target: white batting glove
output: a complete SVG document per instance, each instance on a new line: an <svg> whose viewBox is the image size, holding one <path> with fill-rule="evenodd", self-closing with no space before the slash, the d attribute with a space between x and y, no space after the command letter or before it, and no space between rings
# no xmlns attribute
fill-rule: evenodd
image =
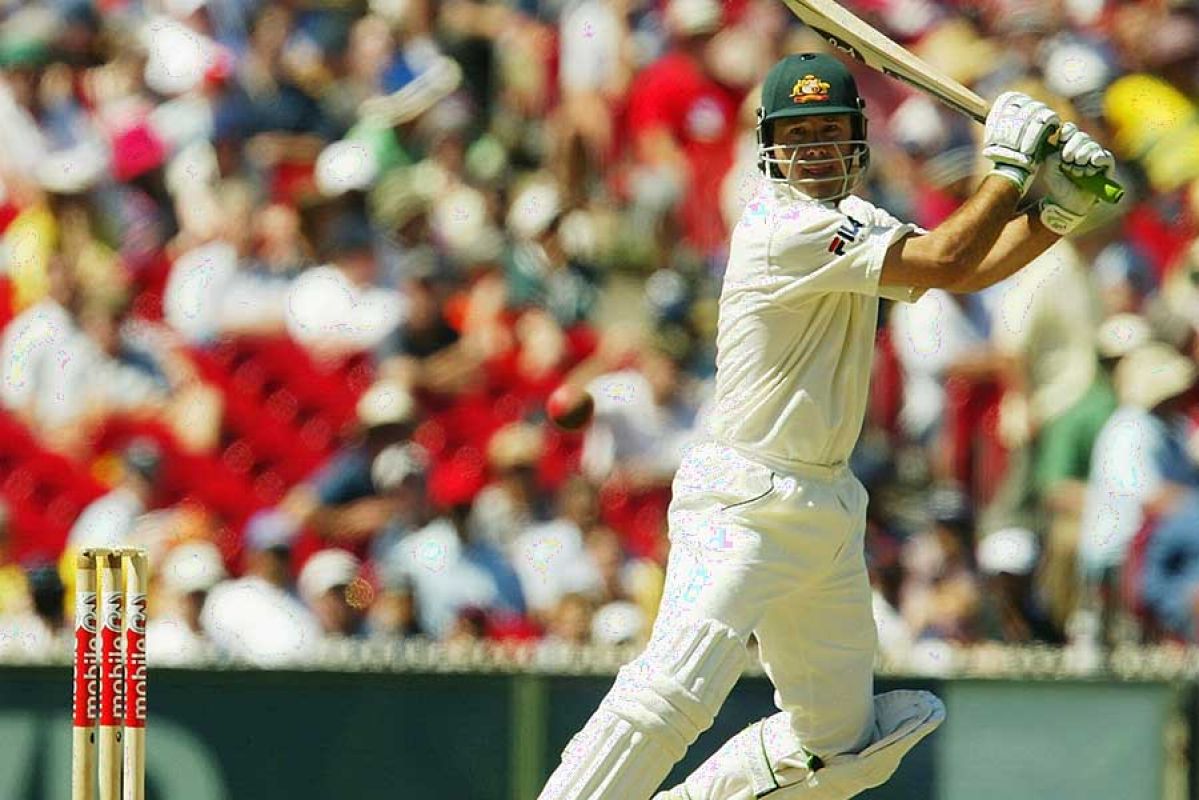
<svg viewBox="0 0 1199 800"><path fill-rule="evenodd" d="M1041 203L1040 219L1045 226L1059 235L1063 236L1076 229L1098 201L1095 195L1078 187L1070 180L1070 176L1083 177L1102 173L1110 175L1115 162L1113 154L1072 123L1065 123L1060 132L1060 151L1052 153L1046 160L1044 175L1046 186L1046 196Z"/></svg>
<svg viewBox="0 0 1199 800"><path fill-rule="evenodd" d="M1051 109L1023 93L1007 92L997 98L988 115L986 122L983 154L995 164L991 172L1014 182L1023 196L1031 184L1039 166L1045 142L1061 124L1060 117Z"/></svg>

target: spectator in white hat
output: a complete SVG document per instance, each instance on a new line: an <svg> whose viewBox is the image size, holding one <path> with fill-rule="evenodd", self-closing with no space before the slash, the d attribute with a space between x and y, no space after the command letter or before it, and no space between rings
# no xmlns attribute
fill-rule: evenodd
<svg viewBox="0 0 1199 800"><path fill-rule="evenodd" d="M1037 582L1054 623L1062 626L1077 602L1079 525L1091 467L1093 446L1103 427L1118 405L1112 381L1115 366L1124 355L1149 341L1151 333L1147 321L1133 314L1117 314L1103 321L1096 332L1097 367L1094 379L1084 395L1070 408L1044 425L1035 442L1032 477L1038 500L1045 513L1048 527Z"/></svg>
<svg viewBox="0 0 1199 800"><path fill-rule="evenodd" d="M1157 342L1146 344L1125 356L1115 370L1115 385L1121 407L1108 419L1096 441L1091 461L1091 478L1084 501L1080 545L1080 563L1090 596L1083 601L1093 608L1098 604L1102 586L1119 586L1121 566L1127 557L1129 545L1146 520L1146 516L1168 513L1185 491L1199 486L1199 470L1187 451L1185 410L1193 404L1193 388L1199 375L1195 363L1168 346ZM1112 608L1106 608L1105 617L1110 623Z"/></svg>
<svg viewBox="0 0 1199 800"><path fill-rule="evenodd" d="M279 512L269 512L252 519L247 535L247 571L241 578L225 581L212 588L201 613L201 628L219 651L235 659L261 666L276 666L303 661L311 656L321 636L321 628L316 618L289 589L290 577L288 566L290 543L298 531L294 520Z"/></svg>
<svg viewBox="0 0 1199 800"><path fill-rule="evenodd" d="M148 659L153 664L180 664L195 660L203 656L209 646L201 624L201 615L210 590L227 577L221 553L215 545L208 541L199 540L182 543L171 549L156 573L166 610L151 621L146 630Z"/></svg>
<svg viewBox="0 0 1199 800"><path fill-rule="evenodd" d="M306 270L291 284L287 296L286 324L289 335L319 357L339 358L349 353L368 351L381 344L403 318L403 299L393 291L376 286L378 266L375 254L375 235L364 215L347 212L332 222L324 233L326 265Z"/></svg>
<svg viewBox="0 0 1199 800"><path fill-rule="evenodd" d="M376 480L385 480L385 470L376 474L372 469L383 451L407 440L415 426L418 411L416 402L410 391L398 382L384 379L377 382L364 393L357 406L360 435L311 476L291 490L279 507L300 524L331 540L354 541L374 536L400 509L402 501L379 484Z"/></svg>
<svg viewBox="0 0 1199 800"><path fill-rule="evenodd" d="M557 493L558 514L553 520L528 527L510 544L510 560L516 572L531 615L540 621L547 620L560 599L569 592L598 593L602 588L602 579L598 567L585 547L585 535L598 524L599 508L597 492L591 484L579 475L566 480Z"/></svg>
<svg viewBox="0 0 1199 800"><path fill-rule="evenodd" d="M538 483L538 465L545 448L545 434L540 427L524 422L515 422L502 427L491 436L487 449L487 458L496 480L480 491L473 504L469 523L473 535L505 552L512 552L517 537L531 526L547 519L548 515Z"/></svg>
<svg viewBox="0 0 1199 800"><path fill-rule="evenodd" d="M469 511L469 501L461 502L463 497L443 500L447 512L400 540L382 560L382 567L392 579L403 579L413 587L420 628L434 638L444 639L454 631L461 612L469 608L484 613L524 614L525 606L519 580L504 554L489 544L474 537L466 518Z"/></svg>
<svg viewBox="0 0 1199 800"><path fill-rule="evenodd" d="M157 443L148 437L137 437L129 442L122 451L120 479L111 490L93 501L84 508L72 527L68 539L68 545L77 550L94 547L117 547L131 543L133 534L139 522L150 508L163 473L163 455Z"/></svg>
<svg viewBox="0 0 1199 800"><path fill-rule="evenodd" d="M517 308L532 307L548 310L562 327L569 327L587 320L598 302L600 277L594 268L585 262L564 231L568 221L577 226L590 225L586 212L574 212L568 215L561 189L555 181L542 176L530 181L516 194L508 211L507 226L513 238L512 246L505 255L504 262L508 304Z"/></svg>
<svg viewBox="0 0 1199 800"><path fill-rule="evenodd" d="M375 457L371 466L371 480L377 491L392 502L392 512L385 526L372 539L370 553L372 559L382 558L399 540L428 523L432 517L433 509L428 496L428 484L429 454L423 447L412 442L403 442L387 446Z"/></svg>
<svg viewBox="0 0 1199 800"><path fill-rule="evenodd" d="M331 548L317 552L306 561L297 581L300 596L315 616L325 636L344 637L355 636L362 632L363 611L370 593L366 583L360 576L360 561L346 550Z"/></svg>
<svg viewBox="0 0 1199 800"><path fill-rule="evenodd" d="M643 610L635 603L628 601L614 601L601 606L592 617L591 638L593 642L605 644L620 645L642 641L648 630L648 620Z"/></svg>
<svg viewBox="0 0 1199 800"><path fill-rule="evenodd" d="M990 533L980 541L976 549L976 558L980 573L984 576L988 591L983 592L980 613L980 622L985 637L1012 643L1042 642L1060 644L1064 642L1061 630L1052 624L1035 591L1032 579L1038 566L1039 550L1035 534L1026 528L1011 527Z"/></svg>
<svg viewBox="0 0 1199 800"><path fill-rule="evenodd" d="M1102 117L1102 93L1115 76L1110 58L1097 45L1075 37L1059 36L1046 43L1040 56L1041 65L1047 88L1055 94L1069 101L1089 121Z"/></svg>

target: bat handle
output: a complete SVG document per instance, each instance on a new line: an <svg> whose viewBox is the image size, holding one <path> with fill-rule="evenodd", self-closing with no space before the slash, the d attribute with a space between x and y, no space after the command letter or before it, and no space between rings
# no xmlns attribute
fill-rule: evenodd
<svg viewBox="0 0 1199 800"><path fill-rule="evenodd" d="M1125 191L1123 186L1102 173L1088 176L1075 176L1067 174L1072 183L1097 197L1100 201L1111 204L1118 203L1124 195ZM1053 126L1047 133L1041 144L1041 152L1045 154L1060 147L1058 136L1060 128Z"/></svg>
<svg viewBox="0 0 1199 800"><path fill-rule="evenodd" d="M1123 186L1102 173L1088 176L1069 176L1071 181L1081 188L1096 196L1099 200L1111 204L1118 203L1126 192Z"/></svg>

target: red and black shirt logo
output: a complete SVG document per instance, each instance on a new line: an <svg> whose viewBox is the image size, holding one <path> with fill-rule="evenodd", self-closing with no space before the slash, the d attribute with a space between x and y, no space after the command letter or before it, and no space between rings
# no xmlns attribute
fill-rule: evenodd
<svg viewBox="0 0 1199 800"><path fill-rule="evenodd" d="M844 255L844 251L845 245L854 243L857 239L859 233L865 225L852 217L847 216L847 222L837 229L836 233L828 247L828 251L834 253L839 256Z"/></svg>

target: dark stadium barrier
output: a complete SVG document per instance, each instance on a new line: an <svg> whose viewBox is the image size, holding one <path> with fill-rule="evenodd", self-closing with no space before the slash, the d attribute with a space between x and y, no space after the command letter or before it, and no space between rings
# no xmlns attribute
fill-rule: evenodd
<svg viewBox="0 0 1199 800"><path fill-rule="evenodd" d="M459 669L350 670L156 669L150 672L147 781L149 800L329 800L345 798L410 798L424 800L529 800L551 770L563 745L591 712L611 681L610 675ZM1186 800L1188 793L1188 734L1197 720L1189 683L1175 681L1072 679L879 679L879 690L909 686L932 688L946 700L948 722L905 761L891 783L862 797L874 800ZM70 679L66 666L0 666L0 800L66 800L70 773ZM745 724L773 711L770 686L761 676L742 679L710 731L704 734L671 776L676 781Z"/></svg>

